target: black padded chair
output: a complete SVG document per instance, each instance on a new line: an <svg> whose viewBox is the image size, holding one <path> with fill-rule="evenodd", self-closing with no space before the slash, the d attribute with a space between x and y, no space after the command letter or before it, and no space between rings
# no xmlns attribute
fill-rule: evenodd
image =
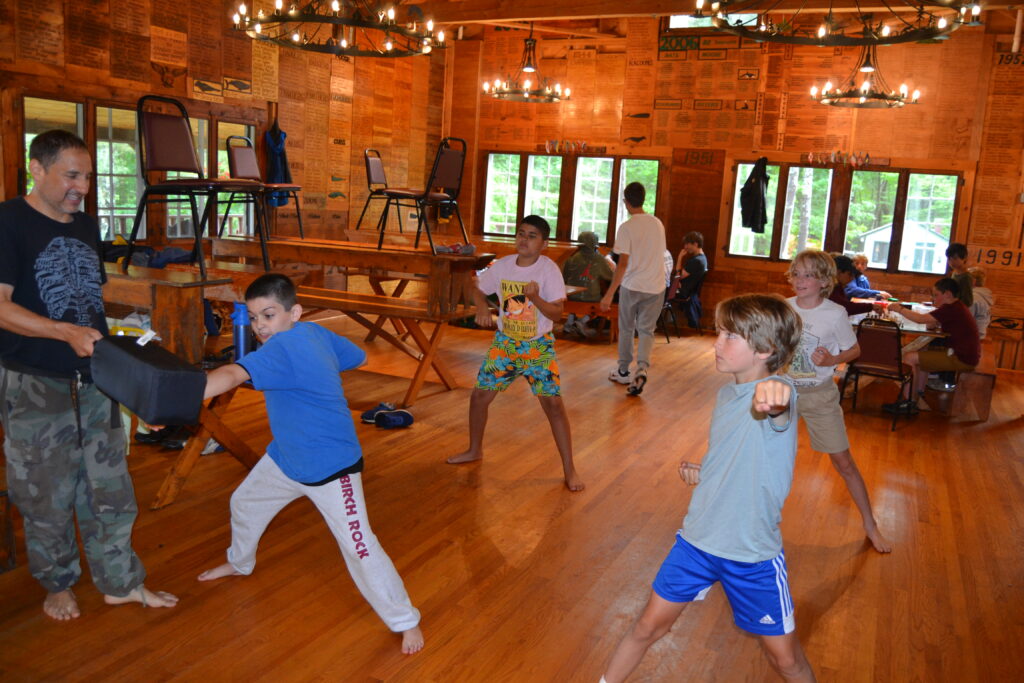
<svg viewBox="0 0 1024 683"><path fill-rule="evenodd" d="M139 137L138 158L145 188L139 201L122 268L126 273L147 204L153 202L164 203L189 202L194 235L193 262L198 259L201 277L207 277L201 244L202 234L217 194L236 192L256 196L261 192L262 184L251 180L234 180L205 177L194 145L189 117L186 109L177 99L147 94L137 101L137 129ZM196 177L166 179L167 172L190 173ZM208 201L200 218L197 199L204 196ZM159 104L166 105L159 111L148 108ZM170 105L172 113L163 113L168 109Z"/></svg>
<svg viewBox="0 0 1024 683"><path fill-rule="evenodd" d="M252 180L262 184L261 200L264 218L269 217L269 195L273 193L282 193L295 201L300 238L304 238L301 209L297 193L302 187L291 183L267 183L263 181L254 145L247 136L232 135L226 139L226 149L229 167L229 174L232 179ZM252 198L246 193L231 192L224 215L226 221L232 204L241 195L241 201L250 202ZM223 233L223 222L217 234ZM263 223L269 229L269 221ZM232 143L239 140L241 144Z"/></svg>
<svg viewBox="0 0 1024 683"><path fill-rule="evenodd" d="M368 195L361 214L356 226L356 230L360 229L361 223L369 207L371 201L376 199L385 201L381 216L378 220L377 229L383 233L385 229L389 212L393 205L397 211L399 233L403 232L400 210L403 206L418 210L418 205L415 200L422 191L408 188L393 188L388 186L384 165L379 151L374 149L364 149L364 160L366 172Z"/></svg>
<svg viewBox="0 0 1024 683"><path fill-rule="evenodd" d="M852 378L854 383L852 398L852 409L856 410L860 376L865 375L893 380L899 384L899 391L897 397L901 396L904 388L912 379L912 369L902 362L902 342L901 331L897 323L879 318L867 317L857 325L857 339L860 350L860 356L848 365L847 370L840 387L840 396L845 396L846 383ZM898 413L894 413L891 428L891 432L895 430Z"/></svg>

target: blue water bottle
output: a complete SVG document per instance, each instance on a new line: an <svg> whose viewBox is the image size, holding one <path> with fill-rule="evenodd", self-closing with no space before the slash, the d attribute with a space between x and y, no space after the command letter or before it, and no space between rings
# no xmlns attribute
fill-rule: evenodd
<svg viewBox="0 0 1024 683"><path fill-rule="evenodd" d="M232 317L233 327L234 359L236 362L244 357L251 350L251 330L248 311L245 302L235 302Z"/></svg>

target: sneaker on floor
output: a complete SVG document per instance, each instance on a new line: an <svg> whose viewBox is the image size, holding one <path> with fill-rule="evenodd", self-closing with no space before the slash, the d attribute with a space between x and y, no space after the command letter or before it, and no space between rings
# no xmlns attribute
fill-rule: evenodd
<svg viewBox="0 0 1024 683"><path fill-rule="evenodd" d="M374 421L377 427L385 429L392 429L408 427L413 424L414 420L413 416L409 411L398 409L396 410L386 410L378 412L375 416Z"/></svg>
<svg viewBox="0 0 1024 683"><path fill-rule="evenodd" d="M362 413L361 416L361 422L368 424L374 424L376 415L383 411L392 411L396 409L395 403L383 402L372 408Z"/></svg>
<svg viewBox="0 0 1024 683"><path fill-rule="evenodd" d="M611 372L608 377L610 381L617 382L621 384L629 384L632 379L630 374L628 371L624 374L616 367Z"/></svg>
<svg viewBox="0 0 1024 683"><path fill-rule="evenodd" d="M631 381L627 389L627 396L638 396L642 393L648 378L647 373L645 369L640 369L635 372Z"/></svg>
<svg viewBox="0 0 1024 683"><path fill-rule="evenodd" d="M575 313L570 313L567 318L562 331L567 334L576 334L576 321L577 319Z"/></svg>

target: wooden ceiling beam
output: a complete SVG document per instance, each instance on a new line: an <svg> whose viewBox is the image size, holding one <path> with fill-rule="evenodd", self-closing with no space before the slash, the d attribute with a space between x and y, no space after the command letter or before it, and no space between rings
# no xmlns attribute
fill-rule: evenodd
<svg viewBox="0 0 1024 683"><path fill-rule="evenodd" d="M550 33L578 37L591 38L617 39L623 37L613 33L602 32L596 29L580 29L564 28L541 25L533 25L533 31L539 33ZM470 24L474 23L478 24L502 27L529 31L531 28L530 23L506 22L501 21L478 21L474 22L459 22L461 23Z"/></svg>
<svg viewBox="0 0 1024 683"><path fill-rule="evenodd" d="M512 2L505 0L425 0L419 4L426 15L443 24L494 22L543 21L670 15L690 12L694 3L680 0L519 0ZM783 14L799 10L803 13L825 11L831 6L834 12L889 12L881 0L779 0L772 14ZM981 0L984 10L1024 7L1024 0ZM891 2L893 8L901 3Z"/></svg>

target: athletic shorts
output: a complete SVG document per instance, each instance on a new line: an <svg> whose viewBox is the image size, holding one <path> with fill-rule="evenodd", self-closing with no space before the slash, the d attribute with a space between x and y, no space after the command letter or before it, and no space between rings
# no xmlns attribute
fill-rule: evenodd
<svg viewBox="0 0 1024 683"><path fill-rule="evenodd" d="M964 371L972 371L974 367L963 362L947 349L936 349L932 350L926 349L918 352L919 366L922 370L929 372Z"/></svg>
<svg viewBox="0 0 1024 683"><path fill-rule="evenodd" d="M550 333L536 339L524 341L514 340L498 330L478 373L475 388L501 392L508 388L516 377L524 375L535 396L560 396L560 378L554 348L554 336Z"/></svg>
<svg viewBox="0 0 1024 683"><path fill-rule="evenodd" d="M793 603L789 590L784 552L769 560L752 563L732 561L704 552L677 535L675 544L664 561L652 585L654 592L666 601L677 603L703 600L715 582L720 582L732 608L735 625L744 630L757 635L785 635L795 630Z"/></svg>
<svg viewBox="0 0 1024 683"><path fill-rule="evenodd" d="M846 431L838 388L831 378L820 384L812 386L798 386L798 415L804 419L810 438L811 446L815 451L833 454L848 450L850 446Z"/></svg>

